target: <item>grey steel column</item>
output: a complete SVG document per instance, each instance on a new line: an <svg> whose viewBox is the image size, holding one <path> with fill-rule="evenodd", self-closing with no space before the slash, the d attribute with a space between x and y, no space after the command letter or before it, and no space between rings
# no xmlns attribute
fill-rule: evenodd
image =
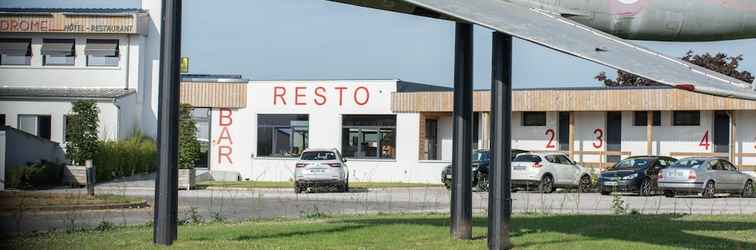
<svg viewBox="0 0 756 250"><path fill-rule="evenodd" d="M456 23L454 95L453 132L453 164L452 171L453 177L451 205L451 234L454 239L472 239L472 193L471 174L472 141L473 89L473 25L468 23Z"/></svg>
<svg viewBox="0 0 756 250"><path fill-rule="evenodd" d="M161 45L159 87L158 133L159 167L156 178L156 183L154 217L154 244L171 245L177 236L177 199L178 194L177 185L178 131L180 76L179 66L181 42L181 0L162 0Z"/></svg>
<svg viewBox="0 0 756 250"><path fill-rule="evenodd" d="M492 250L511 249L512 245L509 236L509 226L512 208L511 189L511 125L512 103L512 36L496 31L493 35L493 52L491 98L492 127L491 152L489 175L488 247Z"/></svg>

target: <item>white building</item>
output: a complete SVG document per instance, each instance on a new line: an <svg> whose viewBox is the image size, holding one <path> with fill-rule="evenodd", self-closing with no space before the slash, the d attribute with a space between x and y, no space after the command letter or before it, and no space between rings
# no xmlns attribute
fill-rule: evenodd
<svg viewBox="0 0 756 250"><path fill-rule="evenodd" d="M65 142L66 115L70 113L72 101L83 99L95 100L100 110L100 134L102 139L120 139L130 136L135 129L139 129L148 135L156 136L157 104L157 87L159 48L160 1L143 1L143 8L135 9L0 9L0 125L7 125L61 143Z"/></svg>

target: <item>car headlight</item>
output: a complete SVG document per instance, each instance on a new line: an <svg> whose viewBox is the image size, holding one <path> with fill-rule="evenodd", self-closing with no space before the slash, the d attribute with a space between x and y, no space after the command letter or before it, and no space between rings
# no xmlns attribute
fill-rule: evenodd
<svg viewBox="0 0 756 250"><path fill-rule="evenodd" d="M628 176L622 177L622 180L630 180L634 179L638 177L638 176L637 172L636 174L633 174Z"/></svg>

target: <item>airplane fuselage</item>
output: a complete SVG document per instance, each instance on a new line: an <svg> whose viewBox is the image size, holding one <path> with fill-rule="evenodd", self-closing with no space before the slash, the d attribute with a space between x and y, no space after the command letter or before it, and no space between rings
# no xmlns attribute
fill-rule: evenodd
<svg viewBox="0 0 756 250"><path fill-rule="evenodd" d="M502 0L558 14L585 25L626 39L639 40L678 41L711 41L756 38L756 0Z"/></svg>

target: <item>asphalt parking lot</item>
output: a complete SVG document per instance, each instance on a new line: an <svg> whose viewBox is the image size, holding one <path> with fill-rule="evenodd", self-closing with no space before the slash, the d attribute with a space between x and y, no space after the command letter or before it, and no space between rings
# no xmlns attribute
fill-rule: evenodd
<svg viewBox="0 0 756 250"><path fill-rule="evenodd" d="M205 221L220 219L234 221L283 217L304 217L323 214L333 215L346 214L434 212L439 213L448 213L450 194L446 189L435 188L405 188L366 190L344 193L314 193L296 194L290 189L230 190L203 190L179 191L179 220L188 218L193 214L200 216ZM152 208L140 209L8 214L0 215L0 228L4 232L26 232L95 227L105 221L115 224L142 224L150 222L153 217ZM618 196L626 211L644 214L667 214L674 213L697 214L756 214L756 199L724 196L711 199L704 199L694 196L670 198L659 196L642 197L635 195L623 195ZM580 193L560 192L549 194L519 191L513 194L513 208L515 213L580 214L613 214L617 208L615 196L603 196L597 193ZM151 202L154 198L154 189L123 189L101 188L96 192L142 197ZM485 214L487 209L488 193L477 192L473 194L473 208L475 213ZM84 192L80 189L55 190L55 192Z"/></svg>

